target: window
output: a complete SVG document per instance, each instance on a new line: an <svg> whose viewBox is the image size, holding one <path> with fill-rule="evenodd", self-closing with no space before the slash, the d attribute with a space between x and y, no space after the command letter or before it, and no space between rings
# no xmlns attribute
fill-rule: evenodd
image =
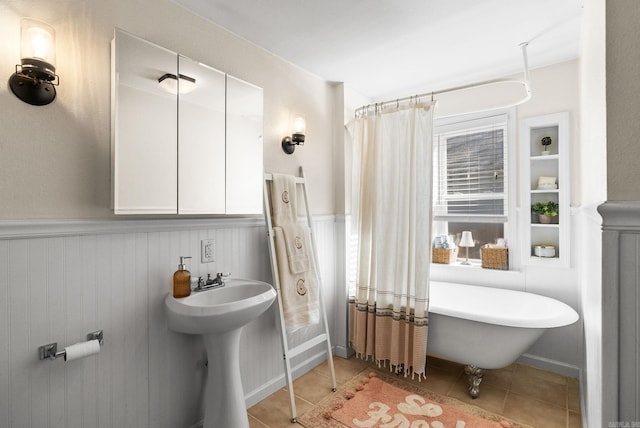
<svg viewBox="0 0 640 428"><path fill-rule="evenodd" d="M509 150L511 135L509 123L513 114L508 109L471 115L460 116L436 120L434 124L433 236L446 235L458 242L463 230L471 231L476 245L469 249L469 259L480 259L480 246L489 243L494 243L499 239L506 239L514 244L515 233L510 233L513 214L512 201L514 194L510 189L514 180L510 180L510 172L512 163Z"/></svg>

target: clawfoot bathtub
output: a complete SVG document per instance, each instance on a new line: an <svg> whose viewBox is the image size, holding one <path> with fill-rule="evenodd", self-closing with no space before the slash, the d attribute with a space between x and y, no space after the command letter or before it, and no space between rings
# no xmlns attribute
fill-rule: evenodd
<svg viewBox="0 0 640 428"><path fill-rule="evenodd" d="M465 372L470 380L469 393L474 398L478 397L480 384L484 370L501 368L513 363L548 329L569 325L577 321L579 317L575 310L563 303L554 299L530 293L493 288L452 283L430 282L430 289L428 353L465 365Z"/></svg>

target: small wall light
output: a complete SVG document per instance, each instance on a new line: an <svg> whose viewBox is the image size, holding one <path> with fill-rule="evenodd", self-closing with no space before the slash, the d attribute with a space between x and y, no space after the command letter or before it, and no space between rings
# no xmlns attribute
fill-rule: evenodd
<svg viewBox="0 0 640 428"><path fill-rule="evenodd" d="M305 137L306 125L306 121L304 116L298 115L294 115L292 123L292 128L293 128L291 137L287 136L282 139L282 149L286 154L290 154L294 153L296 145L304 145Z"/></svg>
<svg viewBox="0 0 640 428"><path fill-rule="evenodd" d="M177 76L174 74L166 73L158 79L158 86L165 91L174 94L184 94L188 93L192 91L196 88L196 79L186 75L180 74Z"/></svg>
<svg viewBox="0 0 640 428"><path fill-rule="evenodd" d="M9 85L13 93L23 101L29 104L40 106L49 104L57 97L55 88L59 83L59 76L55 74L55 32L53 28L45 23L32 19L21 19L21 64L16 65L16 72L9 78Z"/></svg>

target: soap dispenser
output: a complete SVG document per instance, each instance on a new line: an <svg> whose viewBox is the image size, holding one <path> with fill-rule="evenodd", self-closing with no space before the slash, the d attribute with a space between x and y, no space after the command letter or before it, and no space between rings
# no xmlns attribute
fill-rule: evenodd
<svg viewBox="0 0 640 428"><path fill-rule="evenodd" d="M189 296L191 293L191 277L190 273L186 268L184 260L192 257L184 256L180 256L180 263L178 269L173 276L173 297L178 298Z"/></svg>

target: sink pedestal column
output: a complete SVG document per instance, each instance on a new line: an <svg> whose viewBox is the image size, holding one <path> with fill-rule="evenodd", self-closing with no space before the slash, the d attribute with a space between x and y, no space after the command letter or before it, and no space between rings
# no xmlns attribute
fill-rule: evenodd
<svg viewBox="0 0 640 428"><path fill-rule="evenodd" d="M205 394L205 409L204 428L228 427L239 428L249 428L247 412L241 378L239 360L240 337L242 328L227 332L203 335L208 358L208 371Z"/></svg>

